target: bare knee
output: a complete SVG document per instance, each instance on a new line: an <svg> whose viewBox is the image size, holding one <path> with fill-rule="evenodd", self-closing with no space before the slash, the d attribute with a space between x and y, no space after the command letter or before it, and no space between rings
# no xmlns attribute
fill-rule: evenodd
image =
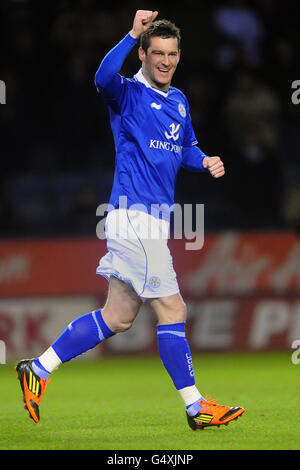
<svg viewBox="0 0 300 470"><path fill-rule="evenodd" d="M139 311L142 302L130 285L111 276L109 287L108 297L102 311L103 318L109 328L116 333L123 332L129 329L132 325Z"/></svg>
<svg viewBox="0 0 300 470"><path fill-rule="evenodd" d="M186 321L187 313L187 308L185 303L179 294L175 296L171 296L166 298L156 299L152 302L152 306L156 312L159 324L166 324L181 323Z"/></svg>
<svg viewBox="0 0 300 470"><path fill-rule="evenodd" d="M113 332L118 333L126 331L131 328L132 325L136 316L137 312L121 312L115 309L111 309L108 307L104 307L102 310L102 316L104 320L107 325Z"/></svg>

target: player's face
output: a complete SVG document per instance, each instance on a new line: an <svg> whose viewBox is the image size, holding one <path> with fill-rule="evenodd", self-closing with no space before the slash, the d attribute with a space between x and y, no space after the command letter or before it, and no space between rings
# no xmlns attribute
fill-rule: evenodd
<svg viewBox="0 0 300 470"><path fill-rule="evenodd" d="M146 54L142 48L139 48L139 57L143 64L142 65L143 73L145 77L151 85L165 91L167 91L169 87L180 57L180 51L178 48L177 38L170 38L152 37L150 40L150 44Z"/></svg>

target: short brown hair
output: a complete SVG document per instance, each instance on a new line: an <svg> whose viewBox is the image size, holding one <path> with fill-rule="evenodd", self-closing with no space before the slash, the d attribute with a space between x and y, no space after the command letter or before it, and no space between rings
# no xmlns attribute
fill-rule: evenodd
<svg viewBox="0 0 300 470"><path fill-rule="evenodd" d="M163 20L158 20L153 22L149 27L140 37L140 46L146 53L150 45L150 41L151 37L161 37L165 39L168 38L173 38L171 37L177 38L178 50L180 49L181 41L180 29L176 25L170 21L165 19L161 19Z"/></svg>

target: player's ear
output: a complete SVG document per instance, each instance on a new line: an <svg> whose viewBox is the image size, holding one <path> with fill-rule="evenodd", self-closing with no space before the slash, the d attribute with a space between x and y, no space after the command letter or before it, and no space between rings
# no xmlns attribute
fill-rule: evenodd
<svg viewBox="0 0 300 470"><path fill-rule="evenodd" d="M142 61L144 61L146 56L146 54L143 48L141 47L139 47L138 51L139 59Z"/></svg>

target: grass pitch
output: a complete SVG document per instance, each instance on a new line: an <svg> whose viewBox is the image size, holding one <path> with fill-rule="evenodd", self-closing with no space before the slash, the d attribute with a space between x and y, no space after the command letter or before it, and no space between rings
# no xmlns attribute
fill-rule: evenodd
<svg viewBox="0 0 300 470"><path fill-rule="evenodd" d="M196 372L198 388L203 395L210 394L221 404L245 406L246 411L242 417L226 426L208 428L194 432L187 426L184 407L158 357L107 357L98 361L76 360L63 365L54 373L41 404L41 420L38 425L28 418L28 413L23 408L21 389L12 364L0 365L0 414L1 418L0 437L0 449L83 450L91 449L96 450L234 450L300 450L299 428L300 418L299 396L300 382L300 365L291 364L291 353L286 353L214 354L193 355L194 368Z"/></svg>

